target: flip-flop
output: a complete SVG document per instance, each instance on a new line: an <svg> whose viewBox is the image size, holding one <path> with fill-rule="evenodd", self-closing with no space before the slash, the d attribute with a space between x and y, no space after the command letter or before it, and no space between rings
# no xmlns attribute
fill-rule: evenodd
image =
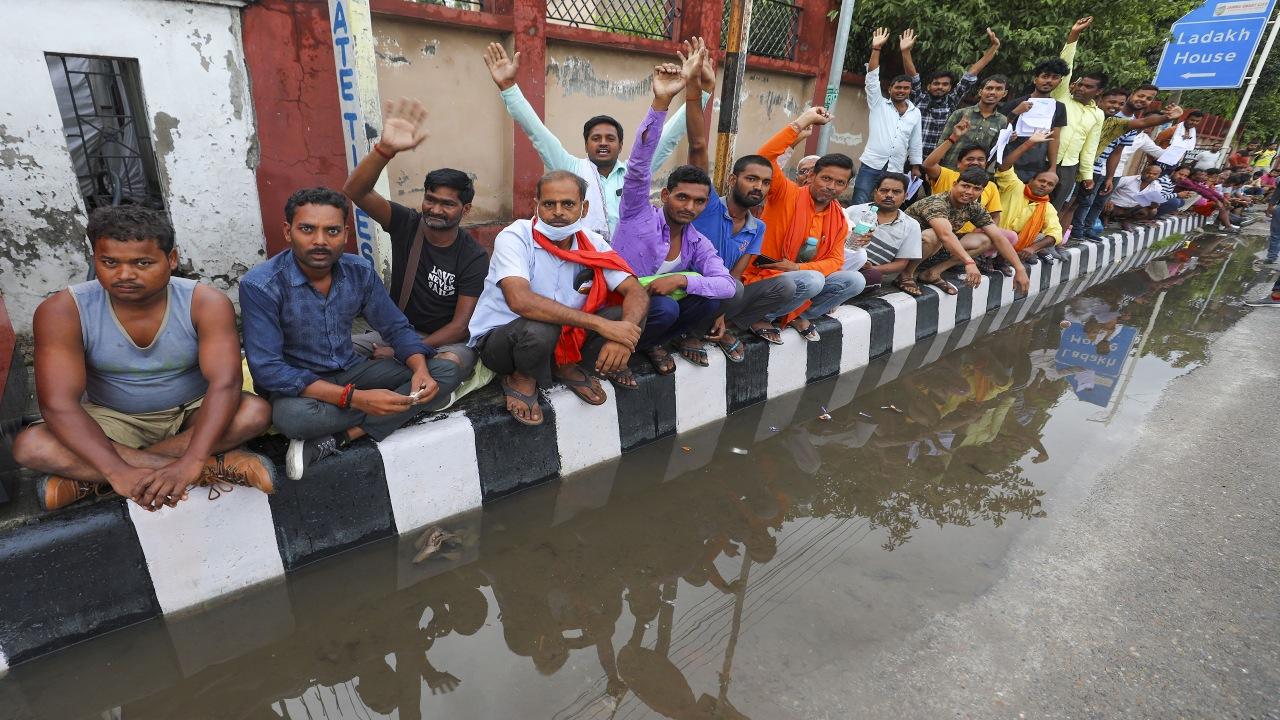
<svg viewBox="0 0 1280 720"><path fill-rule="evenodd" d="M763 340L774 345L782 345L781 332L775 327L771 327L764 329L751 328L751 332Z"/></svg>
<svg viewBox="0 0 1280 720"><path fill-rule="evenodd" d="M802 338L808 342L816 342L820 341L821 337L816 328L815 324L811 321L808 327L804 330L800 330L797 326L796 321L793 321L788 325L797 332Z"/></svg>
<svg viewBox="0 0 1280 720"><path fill-rule="evenodd" d="M598 376L612 383L615 388L627 391L634 391L639 389L637 379L628 367L618 371L612 372L597 371Z"/></svg>
<svg viewBox="0 0 1280 720"><path fill-rule="evenodd" d="M916 282L914 278L908 278L901 274L892 282L893 287L913 297L920 297L924 294Z"/></svg>
<svg viewBox="0 0 1280 720"><path fill-rule="evenodd" d="M525 405L528 410L538 409L539 415L537 419L527 418L522 418L508 407L508 411L517 422L529 426L537 426L543 424L545 416L541 414L541 409L538 401L536 384L533 396L523 393L508 385L505 380L500 380L500 387L504 397L516 399Z"/></svg>
<svg viewBox="0 0 1280 720"><path fill-rule="evenodd" d="M709 367L709 361L708 352L705 346L692 347L681 344L676 348L682 357L693 364L702 367Z"/></svg>
<svg viewBox="0 0 1280 720"><path fill-rule="evenodd" d="M958 293L957 287L940 276L937 279L932 281L921 279L924 283L938 288L948 295L953 296L957 295Z"/></svg>
<svg viewBox="0 0 1280 720"><path fill-rule="evenodd" d="M660 345L657 345L645 351L645 355L649 358L656 372L661 375L668 375L673 374L676 370L675 361L670 352Z"/></svg>
<svg viewBox="0 0 1280 720"><path fill-rule="evenodd" d="M720 348L725 355L728 361L734 363L742 363L745 359L745 346L740 338L735 337L733 343L727 347L722 343L716 340L716 345Z"/></svg>
<svg viewBox="0 0 1280 720"><path fill-rule="evenodd" d="M607 396L596 380L588 375L580 368L574 368L583 375L582 379L572 379L556 374L555 379L568 387L572 392L589 405L598 406L607 402ZM600 399L594 399L588 394L588 390L597 391L600 395Z"/></svg>

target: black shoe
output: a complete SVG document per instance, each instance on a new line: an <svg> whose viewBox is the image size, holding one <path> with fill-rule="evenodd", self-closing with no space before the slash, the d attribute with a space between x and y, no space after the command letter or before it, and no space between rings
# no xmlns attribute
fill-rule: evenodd
<svg viewBox="0 0 1280 720"><path fill-rule="evenodd" d="M291 480L297 480L301 479L309 466L331 455L340 454L342 451L336 439L332 435L305 441L299 440L290 440L286 455L286 476Z"/></svg>

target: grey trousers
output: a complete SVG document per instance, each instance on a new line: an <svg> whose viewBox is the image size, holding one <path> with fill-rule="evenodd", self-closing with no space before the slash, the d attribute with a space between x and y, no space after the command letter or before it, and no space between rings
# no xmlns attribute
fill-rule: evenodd
<svg viewBox="0 0 1280 720"><path fill-rule="evenodd" d="M783 274L747 285L735 280L736 290L733 298L724 302L721 307L721 313L725 318L727 323L745 329L792 303L797 291L795 280ZM711 323L707 323L696 333L700 337L710 330L714 317Z"/></svg>
<svg viewBox="0 0 1280 720"><path fill-rule="evenodd" d="M561 326L522 318L518 318L485 334L477 343L480 359L490 370L501 376L509 375L517 371L534 378L540 387L549 387L554 381L552 370L555 348L561 332ZM588 331L582 350L582 359L580 364L584 369L592 368L605 340L602 336ZM622 306L613 305L602 309L595 314L610 320L620 320L622 316Z"/></svg>
<svg viewBox="0 0 1280 720"><path fill-rule="evenodd" d="M353 408L345 409L315 399L299 397L277 397L272 399L273 424L285 437L304 440L330 435L358 426L375 440L382 440L415 416L425 411L437 410L448 402L453 391L465 379L457 364L434 358L428 360L428 370L440 387L436 395L428 404L412 406L403 412L386 416L367 415ZM412 370L394 359L369 359L345 371L322 376L324 380L340 385L353 384L357 390L388 389L406 395L411 392Z"/></svg>

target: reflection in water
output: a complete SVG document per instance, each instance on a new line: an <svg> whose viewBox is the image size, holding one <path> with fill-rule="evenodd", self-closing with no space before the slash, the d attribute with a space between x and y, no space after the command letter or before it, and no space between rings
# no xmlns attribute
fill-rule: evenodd
<svg viewBox="0 0 1280 720"><path fill-rule="evenodd" d="M734 663L745 634L767 628L770 615L808 585L844 587L831 568L862 538L874 534L885 550L901 549L926 528L999 528L1012 521L1044 518L1047 488L1033 484L1031 467L1051 465L1045 426L1080 402L1115 409L1139 363L1153 359L1176 369L1203 363L1208 339L1241 315L1237 299L1252 278L1248 261L1230 262L1230 247L1209 241L1190 244L1023 324L1007 328L882 386L863 390L851 403L827 415L824 409L751 445L749 423L764 409L748 410L725 425L712 463L658 486L665 451L680 459L691 448L662 443L628 457L617 470L607 504L584 502L568 520L558 516L567 496L591 496L591 477L527 493L485 512L482 532L462 531L465 558L435 557L414 566L418 548L366 547L327 567L288 579L287 625L243 644L259 649L217 661L182 677L173 661L158 660L172 676L153 685L135 681L147 668L107 667L117 680L73 697L41 689L104 672L77 649L18 668L12 676L33 714L68 717L115 707L122 718L211 718L634 717L651 714L677 719L748 718L753 710L734 702ZM130 631L96 641L108 655L132 643ZM224 610L242 622L257 610L234 603ZM527 681L522 668L534 668L542 683ZM734 444L751 447L746 458L729 451ZM870 387L882 361L861 377ZM775 652L798 654L784 639ZM169 629L178 648L179 623ZM778 708L754 715L775 718Z"/></svg>

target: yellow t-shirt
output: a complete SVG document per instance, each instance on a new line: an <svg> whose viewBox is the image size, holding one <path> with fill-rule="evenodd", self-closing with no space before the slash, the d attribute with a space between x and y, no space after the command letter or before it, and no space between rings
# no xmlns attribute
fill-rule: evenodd
<svg viewBox="0 0 1280 720"><path fill-rule="evenodd" d="M934 195L948 193L952 188L960 175L958 171L940 166L938 178L932 185ZM981 196L981 202L984 208L990 213L1002 212L1002 205L999 191L993 182L988 182ZM955 231L957 235L976 231L972 223L966 223Z"/></svg>

